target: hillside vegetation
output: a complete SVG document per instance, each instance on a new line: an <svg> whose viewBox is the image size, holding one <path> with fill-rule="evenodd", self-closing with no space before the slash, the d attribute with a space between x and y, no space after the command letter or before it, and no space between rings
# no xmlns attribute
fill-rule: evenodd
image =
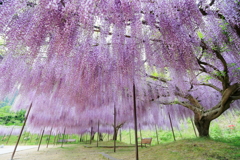
<svg viewBox="0 0 240 160"><path fill-rule="evenodd" d="M25 118L25 111L20 111L16 112L16 113L11 111L11 106L5 106L0 108L0 125L4 125L8 126L13 125L20 126L22 125Z"/></svg>

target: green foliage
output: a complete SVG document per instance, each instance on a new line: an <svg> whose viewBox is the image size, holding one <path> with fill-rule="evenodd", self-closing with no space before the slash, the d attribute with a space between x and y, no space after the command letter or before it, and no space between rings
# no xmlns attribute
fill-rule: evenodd
<svg viewBox="0 0 240 160"><path fill-rule="evenodd" d="M226 72L222 71L214 71L213 74L215 74L217 76L225 76L226 74Z"/></svg>
<svg viewBox="0 0 240 160"><path fill-rule="evenodd" d="M198 30L197 34L200 39L203 39L204 37L203 33L199 31Z"/></svg>
<svg viewBox="0 0 240 160"><path fill-rule="evenodd" d="M210 80L214 78L209 75L200 75L199 77L201 81L206 82L204 83L208 83L209 79Z"/></svg>
<svg viewBox="0 0 240 160"><path fill-rule="evenodd" d="M11 107L12 106L7 106L0 108L0 125L4 125L8 126L13 125L21 126L24 121L25 117L25 111L22 110L15 113L15 112L10 111Z"/></svg>
<svg viewBox="0 0 240 160"><path fill-rule="evenodd" d="M236 66L236 63L228 63L227 65L230 67L232 67ZM240 68L240 67L239 66L239 68Z"/></svg>
<svg viewBox="0 0 240 160"><path fill-rule="evenodd" d="M3 47L5 44L6 43L3 37L1 35L0 37L0 55L3 55L4 54L4 50Z"/></svg>

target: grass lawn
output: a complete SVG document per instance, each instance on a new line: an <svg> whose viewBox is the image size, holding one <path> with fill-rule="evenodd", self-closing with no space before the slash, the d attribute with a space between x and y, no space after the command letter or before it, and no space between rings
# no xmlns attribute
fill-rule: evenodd
<svg viewBox="0 0 240 160"><path fill-rule="evenodd" d="M146 160L198 160L236 160L240 159L240 137L233 139L233 141L223 142L215 140L207 139L196 138L192 139L179 140L172 142L153 146L143 147L144 148L139 147L139 159ZM90 160L96 159L97 160L107 159L100 153L104 153L108 155L117 159L128 160L135 160L135 147L131 145L121 142L117 141L117 146L122 146L117 148L114 154L113 149L113 141L107 141L99 142L99 146L98 148L95 141L91 144L87 144L82 142L74 144L64 144L62 148L60 145L54 146L51 144L49 148L46 148L46 144L43 144L40 149L40 151L33 149L24 151L20 151L15 154L16 159L23 160L28 160L32 159L39 160L45 160L49 159L54 160L64 160L68 159L75 160L83 159ZM0 155L0 159L10 158L11 154L3 154L5 155Z"/></svg>

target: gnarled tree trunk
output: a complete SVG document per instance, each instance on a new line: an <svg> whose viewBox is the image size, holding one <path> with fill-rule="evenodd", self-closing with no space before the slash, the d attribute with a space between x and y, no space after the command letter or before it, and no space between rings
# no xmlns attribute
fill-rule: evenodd
<svg viewBox="0 0 240 160"><path fill-rule="evenodd" d="M194 122L197 129L200 137L210 137L209 132L210 125L211 121L217 118L230 108L230 104L235 100L236 100L240 99L240 84L236 83L232 85L231 85L223 91L222 92L222 98L220 102L215 106L208 110L204 110L204 109L197 100L190 95L186 96L186 98L190 101L192 105L190 105L186 103L182 103L182 105L190 109L194 112Z"/></svg>
<svg viewBox="0 0 240 160"><path fill-rule="evenodd" d="M117 140L118 130L123 126L125 122L122 123L118 125L114 128L113 140ZM114 127L114 126L113 125L113 127Z"/></svg>
<svg viewBox="0 0 240 160"><path fill-rule="evenodd" d="M206 118L202 118L200 119L196 117L198 116L196 116L195 115L194 122L199 134L199 137L208 137L206 138L210 137L209 133L210 123L212 121Z"/></svg>

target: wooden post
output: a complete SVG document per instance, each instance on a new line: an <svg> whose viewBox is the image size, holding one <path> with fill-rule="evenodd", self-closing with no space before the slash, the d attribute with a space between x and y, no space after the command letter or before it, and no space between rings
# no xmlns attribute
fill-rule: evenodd
<svg viewBox="0 0 240 160"><path fill-rule="evenodd" d="M79 137L79 142L82 142L82 133Z"/></svg>
<svg viewBox="0 0 240 160"><path fill-rule="evenodd" d="M179 133L182 139L182 135L180 129L178 129Z"/></svg>
<svg viewBox="0 0 240 160"><path fill-rule="evenodd" d="M33 135L34 134L31 134L29 143L31 143Z"/></svg>
<svg viewBox="0 0 240 160"><path fill-rule="evenodd" d="M40 138L39 138L41 134L41 131L37 136L36 140L36 144L39 144Z"/></svg>
<svg viewBox="0 0 240 160"><path fill-rule="evenodd" d="M57 135L57 140L55 144L57 145L60 138L60 130Z"/></svg>
<svg viewBox="0 0 240 160"><path fill-rule="evenodd" d="M99 119L98 122L98 130L97 143L97 147L98 147L99 135Z"/></svg>
<svg viewBox="0 0 240 160"><path fill-rule="evenodd" d="M114 136L112 137L116 137L114 139L114 152L116 152L116 140L117 136L115 135L116 133L116 107L114 104Z"/></svg>
<svg viewBox="0 0 240 160"><path fill-rule="evenodd" d="M52 129L51 127L49 138L48 136L48 140L46 148L48 148L49 142L50 142L50 138L52 133Z"/></svg>
<svg viewBox="0 0 240 160"><path fill-rule="evenodd" d="M21 137L23 131L26 124L26 122L28 118L30 111L32 107L32 102L29 108L24 122L22 128L20 132L20 135L19 136L16 144L13 152L11 158L11 160L13 160L17 147Z"/></svg>
<svg viewBox="0 0 240 160"><path fill-rule="evenodd" d="M26 144L28 140L28 138L30 134L30 133L29 131L27 137L26 135L27 138L24 143L26 146Z"/></svg>
<svg viewBox="0 0 240 160"><path fill-rule="evenodd" d="M197 136L197 135L194 124L192 120L192 118L190 118L194 131L196 138Z"/></svg>
<svg viewBox="0 0 240 160"><path fill-rule="evenodd" d="M102 135L104 135L103 138L103 142L105 138L107 134L107 133Z"/></svg>
<svg viewBox="0 0 240 160"><path fill-rule="evenodd" d="M138 147L138 143L137 130L138 132L137 127L137 113L136 100L135 85L134 83L133 86L133 101L134 107L133 105L134 109L133 112L134 110L134 120L135 134L135 141L136 155L136 160L139 160Z"/></svg>
<svg viewBox="0 0 240 160"><path fill-rule="evenodd" d="M4 139L6 134L4 134L2 138L2 142Z"/></svg>
<svg viewBox="0 0 240 160"><path fill-rule="evenodd" d="M12 132L13 132L14 126L13 126L9 136L7 141L6 144L7 145L11 136Z"/></svg>
<svg viewBox="0 0 240 160"><path fill-rule="evenodd" d="M56 139L58 135L56 132L56 136L55 134L53 145L56 145Z"/></svg>
<svg viewBox="0 0 240 160"><path fill-rule="evenodd" d="M130 145L131 143L131 132L129 127L129 131L130 141Z"/></svg>
<svg viewBox="0 0 240 160"><path fill-rule="evenodd" d="M62 142L61 147L63 147L63 143L65 135L66 128L65 126L64 130Z"/></svg>
<svg viewBox="0 0 240 160"><path fill-rule="evenodd" d="M155 126L156 133L157 141L158 145L159 144L158 133L158 131L156 125Z"/></svg>
<svg viewBox="0 0 240 160"><path fill-rule="evenodd" d="M90 138L90 145L92 142L92 137L93 131L93 127L91 127Z"/></svg>
<svg viewBox="0 0 240 160"><path fill-rule="evenodd" d="M120 134L119 132L120 140L121 141L122 141L122 137L121 132L122 129L120 127Z"/></svg>
<svg viewBox="0 0 240 160"><path fill-rule="evenodd" d="M43 129L39 143L38 148L37 152L38 151L39 151L42 140L42 139L44 132L45 129Z"/></svg>
<svg viewBox="0 0 240 160"><path fill-rule="evenodd" d="M174 140L175 141L176 141L174 132L173 128L170 114L168 113L171 127Z"/></svg>
<svg viewBox="0 0 240 160"><path fill-rule="evenodd" d="M140 134L141 144L141 148L142 146L142 136L140 122L139 125Z"/></svg>

